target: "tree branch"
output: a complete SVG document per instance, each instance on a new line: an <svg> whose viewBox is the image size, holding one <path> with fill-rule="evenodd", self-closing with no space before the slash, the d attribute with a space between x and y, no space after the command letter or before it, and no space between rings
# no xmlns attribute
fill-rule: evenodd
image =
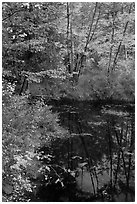
<svg viewBox="0 0 137 204"><path fill-rule="evenodd" d="M8 16L1 20L4 21L11 17L15 14L22 11L25 11L25 9L21 9L14 11L12 14L8 14Z"/></svg>

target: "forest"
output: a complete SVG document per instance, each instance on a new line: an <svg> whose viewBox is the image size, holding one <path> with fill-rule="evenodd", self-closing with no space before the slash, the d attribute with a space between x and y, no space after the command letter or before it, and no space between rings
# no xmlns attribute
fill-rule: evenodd
<svg viewBox="0 0 137 204"><path fill-rule="evenodd" d="M135 202L135 197L135 2L2 2L2 9L2 202Z"/></svg>

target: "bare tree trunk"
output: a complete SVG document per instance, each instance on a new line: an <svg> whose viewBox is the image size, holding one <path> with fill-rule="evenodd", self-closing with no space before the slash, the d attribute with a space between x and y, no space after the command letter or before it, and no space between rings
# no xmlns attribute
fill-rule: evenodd
<svg viewBox="0 0 137 204"><path fill-rule="evenodd" d="M73 14L73 10L72 3L70 3L71 7L70 6L71 10L71 16L70 20L71 18L70 25L70 34L71 48L70 60L71 70L71 74L73 72L74 68L74 52L73 45L74 47L73 42L73 32L72 28Z"/></svg>
<svg viewBox="0 0 137 204"><path fill-rule="evenodd" d="M94 20L97 9L98 3L96 2L93 15L92 18L89 30L87 37L87 40L84 48L84 52L88 51L87 50L87 47L89 43L90 39L90 37L92 30Z"/></svg>
<svg viewBox="0 0 137 204"><path fill-rule="evenodd" d="M89 40L89 43L93 38L94 34L97 27L100 16L101 10L99 6L99 11L98 15L94 29L92 32L92 34Z"/></svg>
<svg viewBox="0 0 137 204"><path fill-rule="evenodd" d="M69 4L67 1L67 62L68 60L67 64L67 68L69 73L71 73L70 61L70 57L69 46L69 34L70 20L70 13L69 8Z"/></svg>
<svg viewBox="0 0 137 204"><path fill-rule="evenodd" d="M89 31L87 37L86 43L84 49L84 54L87 50L87 47L89 43L93 38L95 31L96 30L100 15L100 9L99 7L99 12L98 17L96 21L95 27L94 28L92 32L92 30L94 21L98 6L98 2L96 2L92 18L91 23L89 29ZM85 59L85 55L83 54L84 55L80 56L80 59L77 59L80 61L79 66L77 70L78 70L78 78L80 74L83 66L83 63Z"/></svg>
<svg viewBox="0 0 137 204"><path fill-rule="evenodd" d="M108 75L110 71L111 60L112 58L112 52L113 48L114 44L113 46L114 39L115 25L115 16L116 18L115 13L113 13L112 16L112 22L113 20L112 25L112 29L111 40L111 44L109 58L108 71ZM113 7L115 7L115 3L113 3Z"/></svg>
<svg viewBox="0 0 137 204"><path fill-rule="evenodd" d="M23 92L24 94L26 90L27 90L28 86L28 80L26 76L22 76L23 80L23 81L19 94L20 96Z"/></svg>
<svg viewBox="0 0 137 204"><path fill-rule="evenodd" d="M120 51L121 46L123 41L123 39L125 36L126 32L129 22L129 20L128 20L125 25L123 32L123 37L119 44L117 51L115 54L115 56L113 64L112 70L115 70L115 67L117 63L118 55ZM131 2L129 10L129 15L131 12L132 4Z"/></svg>

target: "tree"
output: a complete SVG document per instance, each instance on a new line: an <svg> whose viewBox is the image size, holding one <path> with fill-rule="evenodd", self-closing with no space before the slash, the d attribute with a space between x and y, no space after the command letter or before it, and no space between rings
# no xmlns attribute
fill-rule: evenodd
<svg viewBox="0 0 137 204"><path fill-rule="evenodd" d="M54 171L55 178L54 181L59 181L62 186L62 176L56 174L53 167L52 165L43 164L40 159L43 159L40 149L44 146L50 146L53 141L68 136L68 132L59 126L57 115L52 113L49 107L45 104L48 99L57 99L65 97L82 101L85 100L121 100L133 102L135 99L134 89L135 85L135 75L134 71L135 67L135 35L135 6L134 2L3 2L2 7L2 33L3 41L2 45L3 87L3 191L8 201L28 201L33 194L36 186L34 182L38 177L38 172L45 174L47 179L45 183L51 182L50 177ZM129 155L129 172L126 174L127 180L129 184L131 159ZM111 144L111 138L109 134L108 140ZM49 162L49 157L45 154L46 158ZM20 196L20 192L23 192L23 197ZM119 162L119 153L118 158L117 162Z"/></svg>
<svg viewBox="0 0 137 204"><path fill-rule="evenodd" d="M58 48L56 44L61 37L57 32L57 28L55 25L55 21L58 17L58 8L60 7L60 3L55 4L49 3L48 4L42 3L3 3L3 16L4 14L3 21L3 67L14 70L20 71L24 70L35 71L33 72L49 69L53 69L59 62ZM19 17L18 12L21 12Z"/></svg>

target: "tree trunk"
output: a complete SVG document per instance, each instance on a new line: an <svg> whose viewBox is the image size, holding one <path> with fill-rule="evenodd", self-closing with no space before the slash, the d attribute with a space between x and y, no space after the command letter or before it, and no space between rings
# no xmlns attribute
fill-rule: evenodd
<svg viewBox="0 0 137 204"><path fill-rule="evenodd" d="M87 37L86 43L84 48L84 52L80 57L79 61L80 61L78 69L78 78L80 74L83 67L83 64L85 60L86 55L85 54L87 50L87 47L90 41L93 39L94 33L96 29L100 15L100 9L99 7L99 12L98 17L96 21L95 27L94 27L93 31L92 31L94 19L97 11L98 5L98 3L96 2L92 18L89 30ZM92 32L92 36L91 34Z"/></svg>
<svg viewBox="0 0 137 204"><path fill-rule="evenodd" d="M71 18L70 25L70 38L71 46L70 59L71 73L73 72L74 68L74 50L73 37L72 23L73 19L72 21L73 17L73 12L72 3L70 3L71 7L70 6L71 10L71 16L70 20Z"/></svg>
<svg viewBox="0 0 137 204"><path fill-rule="evenodd" d="M113 13L112 16L112 22L113 20L112 24L112 28L111 41L110 51L109 58L108 71L108 75L110 71L110 70L112 55L113 48L114 44L113 46L114 39L115 27L115 16L116 18L115 13ZM113 3L113 7L115 8L115 3Z"/></svg>
<svg viewBox="0 0 137 204"><path fill-rule="evenodd" d="M90 39L90 37L92 30L94 20L97 9L98 3L96 2L94 11L91 22L88 34L86 43L84 48L84 52L88 51L87 50L87 47L89 43Z"/></svg>
<svg viewBox="0 0 137 204"><path fill-rule="evenodd" d="M118 55L120 51L121 46L123 41L123 39L125 36L126 31L129 23L129 20L128 20L125 25L123 32L123 37L119 44L117 51L115 54L115 56L113 64L112 70L115 70L115 67L117 63ZM131 12L132 4L131 2L129 10L129 15Z"/></svg>
<svg viewBox="0 0 137 204"><path fill-rule="evenodd" d="M69 73L71 73L70 61L70 57L69 46L69 34L70 20L70 13L69 8L69 4L67 1L67 68Z"/></svg>

